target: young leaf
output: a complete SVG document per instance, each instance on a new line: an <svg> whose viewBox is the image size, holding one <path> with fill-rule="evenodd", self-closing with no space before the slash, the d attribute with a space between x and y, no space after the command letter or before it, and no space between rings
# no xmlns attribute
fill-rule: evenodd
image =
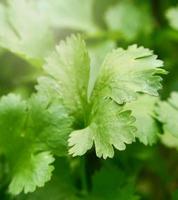
<svg viewBox="0 0 178 200"><path fill-rule="evenodd" d="M93 106L91 119L90 123L88 127L84 129L75 131L70 134L69 143L70 148L69 153L74 156L79 155L83 155L87 150L91 149L93 142L96 150L96 155L105 159L108 157L112 158L114 155L114 147L119 150L125 150L126 146L125 144L131 144L135 139L135 132L136 130L134 126L132 125L135 119L130 115L130 111L125 110L122 106L117 105L114 101L107 99L100 101Z"/></svg>
<svg viewBox="0 0 178 200"><path fill-rule="evenodd" d="M114 48L116 44L112 41L108 41L101 42L97 44L91 45L89 48L89 54L91 62L90 65L90 78L88 88L88 98L90 97L94 87L95 83L97 79L100 68L103 61L103 60L107 54L108 53Z"/></svg>
<svg viewBox="0 0 178 200"><path fill-rule="evenodd" d="M31 155L26 154L22 161L21 160L18 162L18 166L16 166L14 171L14 175L11 182L9 186L9 192L12 194L16 195L20 193L24 190L24 193L33 192L34 192L37 186L39 187L43 187L45 183L51 179L52 172L54 168L51 164L53 163L54 159L52 155L48 152L43 152L35 155L33 154L29 154Z"/></svg>
<svg viewBox="0 0 178 200"><path fill-rule="evenodd" d="M87 50L84 42L79 35L74 37L74 35L67 38L66 41L61 41L59 46L56 47L56 51L53 52L51 56L47 59L47 63L44 67L45 72L53 78L58 86L58 92L57 94L59 99L61 99L65 106L77 117L83 117L85 113L85 108L87 104L87 91L89 79L90 62Z"/></svg>
<svg viewBox="0 0 178 200"><path fill-rule="evenodd" d="M143 7L141 4L135 6L136 2L124 1L119 1L119 3L109 8L105 15L105 17L106 23L109 29L110 30L116 32L116 35L123 37L128 40L132 40L136 37L141 33L149 33L152 31L153 25L151 15L149 15L149 11L148 6ZM129 12L129 16L128 18L128 14ZM144 23L141 22L144 21Z"/></svg>
<svg viewBox="0 0 178 200"><path fill-rule="evenodd" d="M2 47L7 49L26 58L39 59L39 60L43 59L48 54L50 50L53 45L53 41L52 34L49 28L48 23L45 22L45 19L42 14L40 14L35 6L31 1L21 0L8 0L6 5L0 2L0 24L1 28L0 37L0 44Z"/></svg>
<svg viewBox="0 0 178 200"><path fill-rule="evenodd" d="M28 119L26 135L25 135L28 139L33 141L33 143L35 143L37 147L35 148L41 149L47 151L51 151L55 154L59 156L64 155L66 155L67 151L67 139L70 132L72 131L71 126L73 122L73 119L68 115L67 111L64 107L63 105L49 102L47 100L45 97L38 95L34 95L28 102Z"/></svg>
<svg viewBox="0 0 178 200"><path fill-rule="evenodd" d="M117 105L136 99L138 91L152 95L158 95L157 90L161 88L161 77L157 75L166 72L160 68L162 65L162 61L158 60L156 56L153 55L152 51L134 45L129 47L128 50L119 49L115 50L107 55L103 63L99 69L98 76L93 78L91 73L90 62L85 44L80 36L70 36L66 41L62 41L53 54L48 58L47 63L44 67L47 76L40 79L37 89L39 93L45 93L45 95L50 97L51 93L55 102L57 100L61 103L68 109L70 114L74 117L74 126L75 131L72 132L69 139L69 144L70 148L69 153L73 155L82 155L91 148L94 142L97 156L105 158L109 157L113 157L114 153L113 147L120 150L125 150L125 144L129 144L133 142L135 137L135 129L133 126L134 118L130 115L130 111L126 110L123 105ZM97 80L93 87L93 92L90 86L93 80ZM98 67L98 64L93 66Z"/></svg>
<svg viewBox="0 0 178 200"><path fill-rule="evenodd" d="M174 92L173 92L167 102L165 101L159 103L156 109L157 116L159 120L159 121L163 123L163 128L165 133L169 133L173 135L174 137L178 137L178 103L178 93Z"/></svg>
<svg viewBox="0 0 178 200"><path fill-rule="evenodd" d="M5 155L7 160L10 171L10 178L12 179L8 190L13 194L17 195L24 190L25 193L34 191L37 186L42 187L46 181L50 180L51 174L53 167L51 164L54 160L54 159L50 152L59 155L64 155L67 150L67 138L70 131L71 119L68 115L63 107L59 105L51 104L46 103L41 96L34 96L27 102L21 100L19 96L11 94L0 99L0 150L1 154Z"/></svg>
<svg viewBox="0 0 178 200"><path fill-rule="evenodd" d="M51 181L47 183L44 187L40 188L38 188L35 192L25 195L20 195L16 200L62 200L66 199L67 200L74 200L85 199L83 198L79 198L77 194L79 193L75 187L74 180L73 182L73 178L71 175L71 170L68 162L67 159L63 158L56 158L55 164L54 162L55 168Z"/></svg>
<svg viewBox="0 0 178 200"><path fill-rule="evenodd" d="M37 3L41 9L42 12L45 12L52 26L54 26L58 28L77 30L87 32L94 32L98 29L94 21L92 12L93 6L94 1L92 0L54 0L48 1L38 0Z"/></svg>
<svg viewBox="0 0 178 200"><path fill-rule="evenodd" d="M157 59L157 55L156 57L151 50L140 47L135 46L137 45L132 45L126 50L120 48L113 51L107 55L100 69L100 73L94 89L94 96L100 96L100 98L105 97L111 98L119 104L126 103L124 102L129 102L136 99L138 92L146 93L148 94L157 96L158 94L157 89L158 91L161 87L160 81L163 79L158 74L165 74L165 70L159 67L163 67L163 62Z"/></svg>
<svg viewBox="0 0 178 200"><path fill-rule="evenodd" d="M137 100L135 101L129 102L131 103L126 104L126 109L130 109L132 111L132 115L136 118L135 125L137 129L136 136L140 141L141 142L146 145L151 145L156 142L157 138L158 140L159 130L157 124L153 117L154 115L155 104L160 101L159 100L157 97L155 97L147 95L139 95Z"/></svg>

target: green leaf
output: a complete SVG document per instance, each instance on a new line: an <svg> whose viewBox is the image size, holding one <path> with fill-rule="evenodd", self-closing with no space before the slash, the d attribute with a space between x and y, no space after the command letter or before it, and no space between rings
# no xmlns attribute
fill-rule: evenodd
<svg viewBox="0 0 178 200"><path fill-rule="evenodd" d="M100 68L102 64L103 60L107 54L108 53L117 45L112 41L108 40L108 41L99 42L99 43L92 45L89 46L89 54L91 63L90 64L90 77L88 89L88 98L90 97L94 87L95 83L97 79Z"/></svg>
<svg viewBox="0 0 178 200"><path fill-rule="evenodd" d="M28 102L28 118L26 135L25 135L30 141L31 139L33 144L35 141L35 143L37 147L36 148L44 150L51 151L59 156L64 155L66 155L67 151L67 139L69 134L72 130L71 128L73 121L73 119L68 115L67 111L64 107L63 105L50 102L48 102L46 98L43 96L38 95L34 95Z"/></svg>
<svg viewBox="0 0 178 200"><path fill-rule="evenodd" d="M133 101L127 104L126 105L126 109L130 109L132 111L132 115L136 118L135 125L137 129L136 135L137 137L140 141L141 142L146 145L151 145L157 141L159 133L159 129L156 122L154 118L153 118L155 114L154 115L155 104L160 100L156 97L155 97L147 95L140 95L136 101Z"/></svg>
<svg viewBox="0 0 178 200"><path fill-rule="evenodd" d="M163 127L164 133L169 133L173 135L174 137L178 137L178 122L178 93L174 92L173 92L168 100L169 101L164 101L159 103L156 109L157 116L159 120L159 121L163 123Z"/></svg>
<svg viewBox="0 0 178 200"><path fill-rule="evenodd" d="M0 3L0 24L1 28L0 37L0 45L4 48L8 49L14 53L18 54L25 58L30 59L37 59L42 60L48 54L50 50L53 45L53 40L51 31L49 28L48 23L44 21L46 20L43 15L39 13L37 7L31 1L21 0L8 0L6 5Z"/></svg>
<svg viewBox="0 0 178 200"><path fill-rule="evenodd" d="M12 152L12 156L13 156L16 149L16 145L14 145L22 142L19 136L24 133L23 132L26 114L26 102L22 101L20 97L12 94L7 95L9 96L5 96L0 99L0 152L5 153L11 154ZM8 139L10 138L11 140ZM12 143L14 142L15 144Z"/></svg>
<svg viewBox="0 0 178 200"><path fill-rule="evenodd" d="M128 40L132 40L136 37L141 33L149 33L152 31L152 27L153 25L151 15L149 15L149 10L147 7L141 6L141 4L136 5L135 6L136 2L133 3L129 1L129 2L125 0L123 1L119 1L119 3L109 8L105 15L105 17L106 23L109 29L110 30L116 32L118 36L119 35L127 39ZM129 16L128 18L128 14L129 12Z"/></svg>
<svg viewBox="0 0 178 200"><path fill-rule="evenodd" d="M45 72L50 75L58 86L55 87L58 98L61 99L65 106L78 118L83 117L85 113L85 107L87 104L87 91L89 79L90 62L88 54L85 43L79 35L77 36L72 35L72 36L67 38L66 41L61 41L59 45L49 58L47 59L47 63L44 67Z"/></svg>
<svg viewBox="0 0 178 200"><path fill-rule="evenodd" d="M130 111L124 110L123 106L117 105L114 101L107 99L95 103L92 110L92 115L90 119L91 120L89 126L86 128L81 130L75 131L70 134L69 143L70 148L69 153L74 156L79 155L83 155L87 150L91 149L93 142L96 150L96 155L105 159L108 157L112 158L114 155L114 147L119 150L125 150L126 146L125 144L129 144L133 142L135 137L135 127L133 126L134 118L130 115Z"/></svg>
<svg viewBox="0 0 178 200"><path fill-rule="evenodd" d="M67 141L68 135L71 131L72 118L71 120L63 106L47 102L43 96L32 96L28 102L22 101L20 97L12 94L4 97L0 100L0 153L6 157L10 173L11 182L8 190L13 194L16 195L23 191L26 193L34 191L36 187L42 187L45 183L45 182L50 180L51 174L53 167L51 164L54 160L54 159L51 153L59 155L65 155L67 152Z"/></svg>
<svg viewBox="0 0 178 200"><path fill-rule="evenodd" d="M35 155L31 154L30 153L29 158L26 154L22 161L21 160L18 162L18 166L15 169L13 178L9 186L9 192L12 194L16 195L20 193L24 190L24 193L33 192L34 192L37 186L39 187L43 187L45 183L51 179L52 172L55 168L50 164L54 162L54 159L52 155L48 152L43 152Z"/></svg>
<svg viewBox="0 0 178 200"><path fill-rule="evenodd" d="M178 150L178 137L176 137L170 133L166 132L164 134L160 135L160 139L162 143L166 146L170 148L174 148Z"/></svg>
<svg viewBox="0 0 178 200"><path fill-rule="evenodd" d="M55 165L55 169L53 173L53 176L50 182L47 183L44 187L40 188L38 188L35 192L25 195L23 195L23 194L17 197L16 200L61 200L67 199L68 200L74 200L83 199L77 197L77 190L75 187L72 175L71 174L71 170L68 162L67 159L63 158L56 158L56 160L54 164Z"/></svg>
<svg viewBox="0 0 178 200"><path fill-rule="evenodd" d="M161 87L160 81L163 79L158 74L165 74L165 70L162 69L163 63L161 60L158 60L156 55L153 55L153 52L151 50L140 47L135 46L137 45L132 45L126 50L119 48L113 51L107 55L100 69L100 73L94 89L93 96L97 96L111 98L115 101L120 104L131 101L136 99L138 91L139 92L145 93L156 96L158 95L158 91Z"/></svg>
<svg viewBox="0 0 178 200"><path fill-rule="evenodd" d="M94 21L93 16L93 0L54 0L48 1L38 0L37 3L41 9L41 12L45 12L46 16L50 22L52 26L59 28L77 30L87 32L94 32L98 29Z"/></svg>
<svg viewBox="0 0 178 200"><path fill-rule="evenodd" d="M173 7L175 8L169 8L166 13L166 16L169 22L170 26L174 29L178 30L178 7Z"/></svg>
<svg viewBox="0 0 178 200"><path fill-rule="evenodd" d="M93 177L93 186L91 194L89 194L88 200L119 200L139 200L139 197L135 194L135 190L133 180L131 179L129 180L130 177L123 173L123 171L122 171L117 168L113 166L104 166L100 171L96 172L94 176Z"/></svg>
<svg viewBox="0 0 178 200"><path fill-rule="evenodd" d="M129 144L133 142L135 138L135 127L133 127L134 118L131 116L131 112L122 105L117 105L136 99L138 91L152 95L158 95L157 90L161 88L161 78L158 74L166 73L161 67L162 63L151 51L142 47L137 48L136 45L130 46L127 50L119 49L115 50L107 55L101 67L99 67L101 60L108 50L108 46L105 50L97 52L98 58L95 58L90 51L91 61L91 68L90 65L90 61L85 44L81 37L73 35L60 43L60 44L48 59L44 69L47 75L41 78L37 87L38 93L41 93L48 98L52 97L53 101L61 103L68 109L70 114L74 117L73 131L70 136L69 143L70 148L69 153L74 156L78 155L82 155L92 148L94 142L97 156L105 158L114 156L114 147L119 150L124 150L127 146L124 144ZM92 68L100 68L94 70Z"/></svg>

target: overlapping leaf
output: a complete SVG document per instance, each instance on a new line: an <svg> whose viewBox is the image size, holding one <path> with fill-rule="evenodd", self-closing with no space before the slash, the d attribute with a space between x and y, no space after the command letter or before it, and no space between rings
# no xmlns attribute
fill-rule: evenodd
<svg viewBox="0 0 178 200"><path fill-rule="evenodd" d="M158 138L159 133L159 129L155 119L154 118L154 111L156 103L160 102L158 101L160 100L156 97L151 96L147 95L140 95L136 101L133 101L127 104L126 103L126 108L131 110L134 117L136 118L135 125L137 129L136 136L140 141L141 142L146 145L148 144L150 145L154 143L155 143Z"/></svg>
<svg viewBox="0 0 178 200"><path fill-rule="evenodd" d="M132 40L136 38L139 34L144 33L149 33L152 31L153 25L151 15L149 15L149 8L146 6L142 6L141 3L137 5L136 2L132 2L125 0L123 1L119 1L117 5L115 5L108 9L108 10L105 15L105 19L109 30L116 32L116 35L118 35L128 40ZM128 18L128 14L129 12L129 16ZM145 21L144 22L144 23L141 22Z"/></svg>
<svg viewBox="0 0 178 200"><path fill-rule="evenodd" d="M60 0L56 0L46 1L40 0L36 3L38 4L41 11L41 12L45 12L46 16L50 22L51 25L58 28L82 31L87 32L94 32L98 29L94 21L93 12L93 5L94 1L92 0L64 0L66 1Z"/></svg>
<svg viewBox="0 0 178 200"><path fill-rule="evenodd" d="M79 155L83 155L86 151L90 149L94 143L97 156L105 159L108 157L112 158L114 155L114 147L119 150L125 150L127 144L132 143L135 139L135 133L136 129L133 125L134 119L131 115L130 111L124 110L123 106L117 105L114 101L110 100L102 100L97 103L93 106L92 110L92 114L89 126L85 129L74 131L70 134L69 143L70 148L69 153L74 156Z"/></svg>
<svg viewBox="0 0 178 200"><path fill-rule="evenodd" d="M73 182L73 178L71 175L71 170L67 161L67 159L63 158L59 159L58 157L55 162L55 169L53 173L53 176L50 182L49 182L42 188L38 188L35 192L30 194L17 196L16 200L36 200L40 199L45 200L63 200L65 199L70 200L74 200L83 199L78 197L77 196L77 191Z"/></svg>
<svg viewBox="0 0 178 200"><path fill-rule="evenodd" d="M109 166L106 166L103 168L94 175L93 180L93 188L91 194L89 194L88 200L117 200L117 199L121 200L125 200L129 199L134 200L139 200L139 196L135 194L135 190L133 181L128 179L130 178L124 174L123 171L119 170L118 168Z"/></svg>
<svg viewBox="0 0 178 200"><path fill-rule="evenodd" d="M71 122L70 119L66 113L64 108L59 105L51 105L45 104L45 102L41 100L42 97L37 96L33 97L27 102L21 100L19 96L11 94L4 97L3 96L0 102L0 138L1 154L5 155L9 166L11 181L9 188L9 191L13 194L18 194L23 191L26 193L34 191L38 185L38 187L42 187L45 183L45 182L50 180L52 172L54 168L51 164L53 163L54 159L51 152L58 155L64 155L67 149L67 137L70 131L70 126Z"/></svg>
<svg viewBox="0 0 178 200"><path fill-rule="evenodd" d="M174 92L173 92L168 100L169 101L164 101L159 103L156 109L157 116L160 122L162 122L163 126L164 133L161 137L162 140L165 145L172 147L178 147L177 143L178 135L178 122L177 124L178 118L178 93Z"/></svg>
<svg viewBox="0 0 178 200"><path fill-rule="evenodd" d="M64 105L77 117L75 118L85 117L86 111L85 111L87 104L87 90L89 79L90 62L87 50L84 42L80 36L73 36L66 39L66 41L61 41L60 45L56 47L56 51L53 52L51 56L47 59L47 63L44 67L45 72L52 77L53 81L56 85L55 89L59 84L57 91L58 98L63 100ZM43 85L38 86L39 90ZM77 119L80 120L82 119Z"/></svg>
<svg viewBox="0 0 178 200"><path fill-rule="evenodd" d="M115 101L120 104L131 101L136 99L138 91L139 92L145 93L156 96L158 95L158 91L161 87L160 81L163 79L158 75L166 73L164 72L166 71L162 69L163 63L162 61L157 59L157 56L153 54L151 50L140 47L135 46L137 45L132 45L126 50L120 48L113 51L107 55L101 67L99 76L94 91L94 96L99 94L102 97L106 97L111 98Z"/></svg>
<svg viewBox="0 0 178 200"><path fill-rule="evenodd" d="M153 55L153 52L142 47L138 47L135 45L129 47L128 50L117 49L107 55L103 63L99 69L98 76L93 79L96 80L93 91L87 92L92 88L88 86L90 81L93 80L90 73L90 62L86 47L84 42L80 36L72 36L65 41L62 41L53 54L47 59L47 63L44 67L47 76L43 78L43 84L46 79L45 88L42 83L37 86L38 91L46 91L47 96L52 90L56 95L53 99L58 99L60 103L64 104L68 109L71 115L73 115L75 119L74 127L75 131L71 133L69 140L70 154L75 155L83 155L87 150L91 149L94 143L97 156L105 158L114 156L114 147L120 150L125 150L125 144L129 144L134 141L135 135L135 129L133 126L134 119L131 115L130 111L126 110L123 105L117 105L136 99L138 91L152 95L158 95L157 90L161 88L160 80L161 81L159 74L163 74L166 72L159 67L162 67L162 61L157 60L157 56ZM52 87L47 83L52 83L53 87Z"/></svg>
<svg viewBox="0 0 178 200"><path fill-rule="evenodd" d="M39 13L37 7L31 1L21 0L8 0L6 5L0 2L0 24L1 28L0 37L0 45L4 48L8 49L14 53L19 54L28 58L36 59L41 60L48 54L50 50L53 45L53 41L52 34L49 28L48 23L43 15Z"/></svg>

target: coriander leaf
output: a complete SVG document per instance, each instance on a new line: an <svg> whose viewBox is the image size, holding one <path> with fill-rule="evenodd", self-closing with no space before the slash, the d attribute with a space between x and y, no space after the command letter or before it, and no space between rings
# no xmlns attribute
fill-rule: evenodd
<svg viewBox="0 0 178 200"><path fill-rule="evenodd" d="M71 170L68 161L64 157L62 158L56 158L54 165L55 167L51 181L47 183L44 187L40 188L38 188L35 192L25 195L23 195L23 194L17 197L16 200L61 200L67 199L68 200L74 200L83 199L77 197L77 192L79 192L75 187L74 183L73 178L71 175Z"/></svg>
<svg viewBox="0 0 178 200"><path fill-rule="evenodd" d="M160 134L160 139L162 143L166 146L170 148L174 148L178 150L178 137L177 137L170 133L167 132L163 133L161 136Z"/></svg>
<svg viewBox="0 0 178 200"><path fill-rule="evenodd" d="M89 79L90 62L88 54L85 43L79 35L77 36L72 35L72 36L67 38L66 41L61 41L59 45L49 58L47 59L47 63L44 67L45 72L53 78L59 86L58 85L57 94L59 99L61 99L65 106L78 118L83 117L86 111L85 111L87 103L87 91ZM44 86L38 86L39 88Z"/></svg>
<svg viewBox="0 0 178 200"><path fill-rule="evenodd" d="M159 103L156 109L157 116L159 120L159 121L163 123L163 128L165 133L167 133L171 134L175 137L178 137L178 103L178 93L174 92L173 92L167 102L165 101Z"/></svg>
<svg viewBox="0 0 178 200"><path fill-rule="evenodd" d="M124 110L123 106L119 106L113 101L109 99L106 99L95 103L92 110L92 115L90 119L91 120L89 126L86 128L81 130L75 131L70 134L69 143L70 148L69 153L74 156L78 155L82 155L88 150L92 147L92 143L94 143L96 151L96 156L105 158L114 156L114 147L119 150L125 150L126 146L125 144L129 144L133 142L135 137L135 127L133 126L134 118L130 115L130 111Z"/></svg>
<svg viewBox="0 0 178 200"><path fill-rule="evenodd" d="M94 142L97 156L105 158L114 156L114 147L119 150L125 150L125 144L129 144L133 142L135 138L135 128L133 125L134 119L131 115L130 112L121 105L119 105L137 98L137 92L147 93L151 95L158 95L157 90L161 88L161 78L157 74L165 73L164 69L158 68L162 66L162 61L158 60L156 56L153 55L152 51L134 45L129 47L128 50L118 49L108 54L100 68L98 73L94 79L92 79L89 56L84 42L79 35L75 36L73 35L60 43L56 50L48 59L44 69L47 75L39 80L39 84L37 87L38 93L44 93L50 97L52 93L52 98L63 104L68 109L70 114L74 117L74 121L73 127L75 131L72 132L69 139L69 153L74 156L78 155L82 155L90 150ZM92 63L94 67L98 67L101 62L101 58L94 64ZM93 86L93 92L90 84L93 80L97 82ZM103 59L103 55L101 52L101 56ZM93 58L90 53L91 59Z"/></svg>
<svg viewBox="0 0 178 200"><path fill-rule="evenodd" d="M126 109L130 109L132 111L132 115L136 118L135 125L137 129L136 135L137 137L140 141L141 142L146 145L151 145L157 141L159 133L159 129L156 122L153 117L154 116L154 112L155 104L160 100L156 97L155 97L147 95L139 95L137 100L135 101L129 102L131 103L126 104Z"/></svg>
<svg viewBox="0 0 178 200"><path fill-rule="evenodd" d="M49 102L47 101L49 100L44 97L45 96L35 95L28 101L28 125L27 129L26 134L25 136L34 143L36 144L37 148L47 151L51 151L59 156L64 155L66 155L67 151L67 140L68 136L72 129L71 128L72 122L73 124L73 119L68 115L67 111L64 107L63 105Z"/></svg>
<svg viewBox="0 0 178 200"><path fill-rule="evenodd" d="M106 23L109 29L109 30L114 31L119 35L122 37L126 38L128 40L132 40L136 37L141 33L151 33L153 24L152 19L150 14L149 16L149 9L147 5L146 7L139 5L135 5L135 1L134 3L126 1L119 1L119 3L109 8L105 15L105 17ZM129 16L128 18L128 14L129 12ZM144 23L141 22L145 21L144 22Z"/></svg>
<svg viewBox="0 0 178 200"><path fill-rule="evenodd" d="M86 153L87 151L87 150L91 149L93 145L93 140L92 131L89 126L88 128L87 126L87 128L80 130L73 131L70 135L69 142L69 146L71 146L70 151L69 149L69 154L72 154L73 156L82 155Z"/></svg>
<svg viewBox="0 0 178 200"><path fill-rule="evenodd" d="M9 94L8 96L5 96L0 99L0 152L2 153L6 153L14 155L15 150L16 148L16 144L21 143L22 138L19 138L19 135L23 134L23 129L25 121L26 113L26 102L22 101L20 97L13 94Z"/></svg>
<svg viewBox="0 0 178 200"><path fill-rule="evenodd" d="M76 30L87 32L94 32L98 29L94 21L93 16L93 0L54 0L48 1L38 0L37 3L41 9L41 12L45 12L46 16L50 22L52 26L65 29L67 28L71 30L71 29Z"/></svg>
<svg viewBox="0 0 178 200"><path fill-rule="evenodd" d="M135 46L137 45L132 45L126 50L119 48L113 51L107 55L100 69L99 77L98 78L93 92L93 96L106 97L111 98L115 101L120 104L131 101L136 99L138 92L146 93L148 94L157 96L158 94L157 89L158 91L161 87L160 81L163 79L158 74L165 74L165 70L162 69L163 63L161 60L158 60L156 55L153 55L153 52L151 50L140 47Z"/></svg>
<svg viewBox="0 0 178 200"><path fill-rule="evenodd" d="M106 54L110 52L115 46L116 44L112 41L108 40L108 41L99 42L99 43L92 45L89 46L89 54L91 63L90 66L90 77L88 89L88 98L90 97L96 81L98 76L99 71L104 58L105 58Z"/></svg>
<svg viewBox="0 0 178 200"><path fill-rule="evenodd" d="M53 168L52 163L54 159L51 153L59 155L64 155L67 151L67 141L68 135L71 131L70 127L72 123L71 119L68 115L64 107L58 104L49 103L43 96L34 95L26 102L24 101L18 96L11 94L1 98L0 103L0 153L6 157L10 173L11 182L8 190L13 194L16 195L23 191L26 193L29 192L33 192L36 188L44 185L46 181L50 180L51 174Z"/></svg>
<svg viewBox="0 0 178 200"><path fill-rule="evenodd" d="M53 41L52 34L49 28L48 23L44 21L46 20L42 14L38 12L38 10L35 5L31 1L23 0L8 0L6 5L0 3L0 24L1 28L0 37L0 45L5 48L28 59L36 59L40 61L46 56L53 45Z"/></svg>
<svg viewBox="0 0 178 200"><path fill-rule="evenodd" d="M130 177L123 173L124 172L115 167L108 165L110 166L105 166L99 171L94 174L93 179L93 187L91 193L87 199L94 200L129 200L139 200L139 198L135 193L135 191L134 184L132 180L133 179L129 180Z"/></svg>
<svg viewBox="0 0 178 200"><path fill-rule="evenodd" d="M168 20L171 27L177 30L178 30L178 7L173 7L175 8L169 8L166 13L166 16Z"/></svg>
<svg viewBox="0 0 178 200"><path fill-rule="evenodd" d="M60 85L56 80L49 76L41 76L43 77L39 77L37 81L38 81L38 83L35 87L37 91L37 95L42 97L41 100L43 100L47 105L51 103L52 101L57 102L61 100L62 99L61 94L61 89Z"/></svg>
<svg viewBox="0 0 178 200"><path fill-rule="evenodd" d="M55 168L50 164L54 162L54 159L52 155L48 152L43 152L35 155L31 154L27 156L27 153L21 162L21 160L20 160L17 167L15 167L14 175L12 180L9 186L9 192L12 194L16 195L20 193L24 190L24 193L33 192L34 192L37 186L40 187L44 186L45 182L49 181L51 177L53 169Z"/></svg>

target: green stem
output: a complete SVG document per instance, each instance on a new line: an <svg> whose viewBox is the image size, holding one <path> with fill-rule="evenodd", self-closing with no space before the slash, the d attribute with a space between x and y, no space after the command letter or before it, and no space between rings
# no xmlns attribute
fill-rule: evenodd
<svg viewBox="0 0 178 200"><path fill-rule="evenodd" d="M88 187L86 173L86 160L85 159L87 158L83 157L81 159L81 176L82 188L82 192L84 195L88 193Z"/></svg>

